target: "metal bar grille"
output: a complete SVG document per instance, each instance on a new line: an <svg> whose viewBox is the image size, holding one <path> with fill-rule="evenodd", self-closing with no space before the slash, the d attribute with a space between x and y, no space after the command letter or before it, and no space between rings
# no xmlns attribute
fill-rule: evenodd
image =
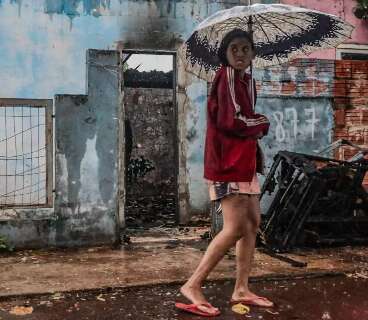
<svg viewBox="0 0 368 320"><path fill-rule="evenodd" d="M0 208L21 207L47 207L52 206L52 145L53 141L52 136L52 100L0 99Z"/></svg>

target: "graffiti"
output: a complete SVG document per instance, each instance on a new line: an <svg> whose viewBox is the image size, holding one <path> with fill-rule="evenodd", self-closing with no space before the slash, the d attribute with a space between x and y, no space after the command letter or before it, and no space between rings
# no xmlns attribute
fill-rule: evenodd
<svg viewBox="0 0 368 320"><path fill-rule="evenodd" d="M315 108L313 107L302 109L302 114L298 114L296 108L290 107L291 108L286 108L282 111L276 111L272 113L272 117L276 124L275 129L276 140L279 142L283 142L289 139L293 139L297 140L300 132L304 131L308 138L315 141L316 126L321 120L317 118ZM301 130L300 126L303 126L303 130Z"/></svg>
<svg viewBox="0 0 368 320"><path fill-rule="evenodd" d="M140 158L132 159L130 160L128 165L127 172L127 178L129 182L130 182L137 179L138 178L144 177L147 173L155 169L155 168L150 160L146 159L142 156L138 157Z"/></svg>

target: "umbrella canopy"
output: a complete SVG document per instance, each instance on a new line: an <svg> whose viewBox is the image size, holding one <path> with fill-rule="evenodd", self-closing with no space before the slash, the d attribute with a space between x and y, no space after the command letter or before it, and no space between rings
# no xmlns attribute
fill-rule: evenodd
<svg viewBox="0 0 368 320"><path fill-rule="evenodd" d="M199 24L188 40L184 43L179 52L185 64L186 70L210 82L216 71L220 66L220 62L216 56L223 37L230 31L236 28L251 32L253 37L256 49L255 67L264 67L283 63L300 55L308 54L317 50L335 47L351 36L354 27L335 16L317 11L288 5L276 4L256 4L248 6L236 6L230 9L219 11L209 17Z"/></svg>

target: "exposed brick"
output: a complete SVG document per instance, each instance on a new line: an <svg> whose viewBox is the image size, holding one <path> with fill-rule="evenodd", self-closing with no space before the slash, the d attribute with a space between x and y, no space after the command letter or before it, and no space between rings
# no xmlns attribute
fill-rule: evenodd
<svg viewBox="0 0 368 320"><path fill-rule="evenodd" d="M345 126L345 110L336 110L334 115L335 117L335 125L341 127Z"/></svg>
<svg viewBox="0 0 368 320"><path fill-rule="evenodd" d="M338 78L351 78L352 74L352 70L351 61L347 60L337 60L335 64L335 77Z"/></svg>
<svg viewBox="0 0 368 320"><path fill-rule="evenodd" d="M308 95L313 95L314 91L314 80L309 80L309 79L304 82L303 83L301 88L302 88L303 93L307 94Z"/></svg>
<svg viewBox="0 0 368 320"><path fill-rule="evenodd" d="M286 95L295 95L296 93L297 84L293 81L289 81L291 82L283 82L281 86L281 94Z"/></svg>
<svg viewBox="0 0 368 320"><path fill-rule="evenodd" d="M323 93L328 93L330 89L330 87L329 83L322 81L317 80L315 83L315 95L318 96L322 94Z"/></svg>
<svg viewBox="0 0 368 320"><path fill-rule="evenodd" d="M334 97L346 97L348 93L348 89L350 86L349 81L342 79L336 79L334 80L333 91Z"/></svg>
<svg viewBox="0 0 368 320"><path fill-rule="evenodd" d="M352 76L353 78L368 79L368 62L366 61L354 61L351 66L352 66Z"/></svg>

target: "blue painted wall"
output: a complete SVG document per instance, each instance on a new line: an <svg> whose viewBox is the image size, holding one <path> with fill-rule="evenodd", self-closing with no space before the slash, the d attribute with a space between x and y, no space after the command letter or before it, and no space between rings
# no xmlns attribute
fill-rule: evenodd
<svg viewBox="0 0 368 320"><path fill-rule="evenodd" d="M1 45L0 60L0 97L35 98L53 98L54 94L85 94L86 81L85 54L87 49L114 49L117 41L122 41L125 48L142 48L175 50L182 40L188 36L195 25L209 14L225 7L239 4L238 0L229 1L195 0L159 0L155 1L139 0L1 0L0 4L0 41Z"/></svg>
<svg viewBox="0 0 368 320"><path fill-rule="evenodd" d="M55 94L86 94L86 50L91 49L114 49L119 42L123 48L176 50L180 44L190 33L196 24L215 11L240 4L240 0L217 1L213 0L71 0L1 0L0 5L0 97L35 98L53 98ZM311 69L307 72L291 67L281 72L259 71L256 75L259 81L263 81L265 90L260 92L257 108L269 116L272 123L270 135L263 142L269 146L268 160L279 149L287 148L291 150L309 151L319 144L325 144L328 140L332 125L332 116L328 93L320 95L315 99L309 96L307 100L300 99L284 100L289 98L273 92L268 92L266 83L285 81L291 79L299 83L320 77L327 83L333 79L333 69L317 75ZM183 98L178 98L180 143L179 158L180 192L185 206L179 205L184 213L203 212L208 208L207 188L202 178L203 172L203 149L205 129L205 118L207 94L206 84L191 77L178 82ZM92 168L95 160L104 162L97 148L97 133L93 131L81 148L74 165L81 161L81 172L83 160ZM99 193L101 203L90 201L97 209L98 205L107 212L114 210L96 185L94 192ZM324 121L315 123L316 133L311 144L310 122L313 111L306 112L313 107L316 117ZM70 186L83 191L87 182L80 177L80 186ZM69 203L69 196L63 194L61 203ZM65 176L62 171L56 178L60 184ZM294 141L295 123L298 124L297 134L299 140ZM108 124L109 113L100 124ZM179 78L183 77L183 71L179 65ZM105 127L101 126L99 130L111 130L109 126ZM96 172L91 169L95 174L100 175L97 164ZM304 98L296 92L295 97ZM283 128L277 125L282 122Z"/></svg>
<svg viewBox="0 0 368 320"><path fill-rule="evenodd" d="M240 4L239 0L220 1L206 0L159 0L155 1L139 0L85 0L81 1L71 0L2 0L0 4L0 97L29 98L55 98L56 111L55 204L53 210L47 210L43 216L43 210L32 210L23 221L16 220L1 223L1 233L6 235L20 246L69 245L95 244L114 241L117 236L117 140L117 80L108 77L115 74L105 69L97 72L86 59L87 49L110 50L122 44L122 48L175 50L190 33L197 23L215 11ZM187 131L181 144L186 152L182 153L182 187L187 205L184 215L197 209L204 211L208 201L202 178L202 151L205 121L206 85L194 80L188 87L187 103L190 107L182 114L178 124L179 130ZM86 88L87 68L96 74L91 78L92 88Z"/></svg>
<svg viewBox="0 0 368 320"><path fill-rule="evenodd" d="M310 60L306 59L296 63L277 66L262 70L257 69L253 72L259 86L256 112L265 114L269 119L271 124L269 134L260 141L266 158L266 173L270 167L277 152L281 150L286 150L310 154L314 153L331 143L334 125L333 111L331 98L333 94L334 64L332 60ZM187 152L188 160L187 164L189 181L190 207L196 211L206 211L208 207L207 187L202 178L203 174L203 152L204 132L206 124L205 117L205 102L207 98L203 83L199 81L193 83L185 89L190 101L186 124L190 139ZM266 209L270 199L264 197L262 207ZM264 179L262 175L260 179L262 183Z"/></svg>
<svg viewBox="0 0 368 320"><path fill-rule="evenodd" d="M0 234L6 236L12 244L19 248L26 248L50 246L71 246L94 245L113 243L119 238L118 225L118 166L119 98L119 81L117 72L112 72L112 66L116 68L119 56L116 51L89 50L87 59L88 79L88 95L55 95L55 194L54 207L45 209L16 209L16 219L2 220L0 215Z"/></svg>

